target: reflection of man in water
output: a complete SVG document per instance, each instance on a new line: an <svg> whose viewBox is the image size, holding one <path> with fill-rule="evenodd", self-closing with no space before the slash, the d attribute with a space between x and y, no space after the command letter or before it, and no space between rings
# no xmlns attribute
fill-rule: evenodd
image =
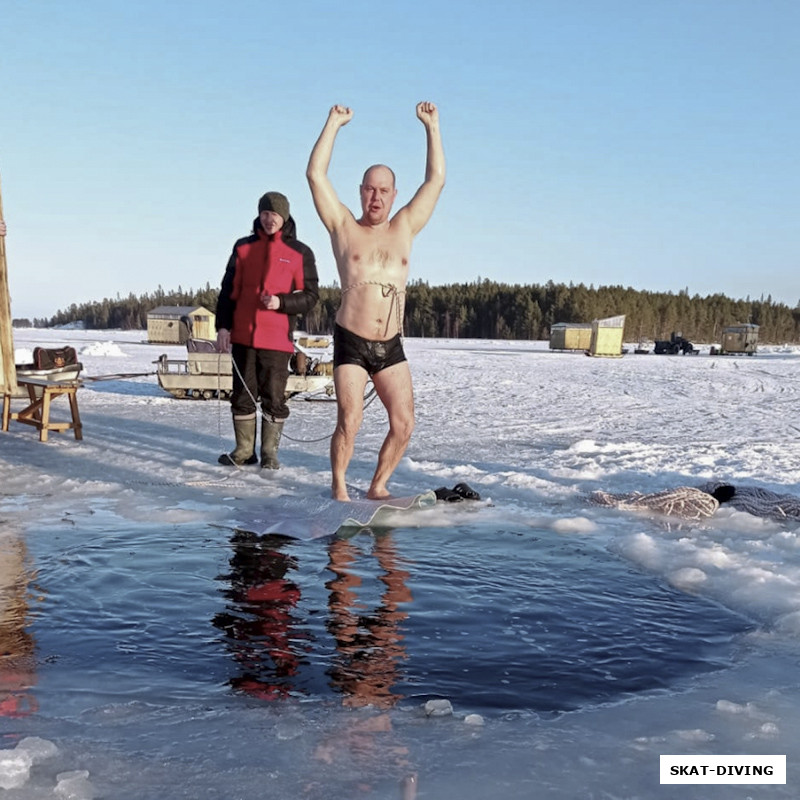
<svg viewBox="0 0 800 800"><path fill-rule="evenodd" d="M336 653L329 672L332 687L342 692L345 707L371 706L386 711L402 698L392 690L399 677L399 663L406 658L401 623L409 616L400 606L413 600L406 583L409 573L401 569L393 541L388 534L374 540L373 553L384 573L378 578L386 587L375 610L370 613L358 594L363 584L355 566L361 552L351 539L334 539L329 546L329 569L336 576L325 585L329 591L329 616L327 627L336 641ZM339 760L343 747L355 759L379 759L383 767L400 771L402 800L414 800L417 791L416 774L412 772L406 747L393 738L391 718L386 712L367 719L359 718L317 748L314 757L329 764Z"/></svg>
<svg viewBox="0 0 800 800"><path fill-rule="evenodd" d="M290 540L278 535L260 537L237 531L232 540L234 551L230 561L231 574L223 577L231 583L226 594L230 601L227 611L216 615L213 624L227 633L229 646L240 668L240 674L230 680L231 686L265 700L272 700L288 696L293 688L293 677L297 674L300 661L295 645L297 620L292 612L300 598L300 589L286 575L297 568L296 560L280 550Z"/></svg>
<svg viewBox="0 0 800 800"><path fill-rule="evenodd" d="M405 583L409 573L399 569L397 555L391 537L386 535L376 539L373 552L384 573L379 579L387 586L374 613L365 613L356 593L362 581L352 568L359 552L350 539L334 539L329 548L329 569L336 576L326 584L329 591L329 619L327 627L336 640L337 655L330 671L331 685L343 692L346 707L372 705L379 708L389 708L399 700L401 696L393 694L392 689L398 678L398 663L406 658L400 624L409 615L399 607L413 599Z"/></svg>
<svg viewBox="0 0 800 800"><path fill-rule="evenodd" d="M34 644L33 638L26 629L28 608L26 598L28 586L32 576L26 571L26 548L23 540L14 536L5 536L0 539L0 717L19 717L26 716L38 710L38 703L30 690L36 683Z"/></svg>

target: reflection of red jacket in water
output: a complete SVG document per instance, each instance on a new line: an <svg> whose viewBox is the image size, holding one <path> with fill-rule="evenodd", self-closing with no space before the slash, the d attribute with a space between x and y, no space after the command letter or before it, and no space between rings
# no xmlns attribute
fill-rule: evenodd
<svg viewBox="0 0 800 800"><path fill-rule="evenodd" d="M0 717L21 718L38 711L38 703L35 697L28 690L34 681L33 672L18 672L11 670L4 670L0 676Z"/></svg>
<svg viewBox="0 0 800 800"><path fill-rule="evenodd" d="M297 674L298 659L292 649L290 632L293 620L291 610L299 601L301 594L296 585L284 579L277 579L268 583L248 589L245 595L246 602L259 605L260 626L262 634L268 641L267 651L275 663L279 677Z"/></svg>
<svg viewBox="0 0 800 800"><path fill-rule="evenodd" d="M242 673L231 680L231 685L261 699L272 700L288 696L294 687L288 678L297 674L300 660L296 652L293 611L302 595L297 585L283 577L294 564L293 559L277 550L247 547L237 550L232 561L234 568L230 598L233 602L227 613L218 616L216 624L225 630L232 641L231 646Z"/></svg>
<svg viewBox="0 0 800 800"><path fill-rule="evenodd" d="M295 584L281 577L263 584L247 588L242 597L242 606L257 617L248 624L244 623L237 638L248 645L238 655L243 671L242 675L231 682L233 686L263 700L275 700L289 696L293 686L285 679L298 674L299 660L292 647L292 609L300 599L300 591ZM257 652L262 646L264 652ZM264 653L268 658L271 664L264 657ZM269 680L270 676L278 680Z"/></svg>

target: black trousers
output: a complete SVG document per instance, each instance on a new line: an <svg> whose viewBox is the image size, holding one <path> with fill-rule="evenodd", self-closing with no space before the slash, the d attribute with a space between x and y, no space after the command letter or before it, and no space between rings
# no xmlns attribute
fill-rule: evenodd
<svg viewBox="0 0 800 800"><path fill-rule="evenodd" d="M256 412L256 404L253 398L260 401L263 414L276 420L284 420L290 415L285 396L289 372L289 361L291 354L286 352L254 348L234 343L232 347L233 371L232 412L234 416L248 416Z"/></svg>

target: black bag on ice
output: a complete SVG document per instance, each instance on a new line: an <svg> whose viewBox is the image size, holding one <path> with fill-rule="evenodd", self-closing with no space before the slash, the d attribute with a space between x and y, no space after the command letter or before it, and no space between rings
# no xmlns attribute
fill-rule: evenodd
<svg viewBox="0 0 800 800"><path fill-rule="evenodd" d="M69 346L61 348L49 348L35 347L33 353L33 358L34 368L38 370L46 370L59 368L77 363L77 354L75 348Z"/></svg>

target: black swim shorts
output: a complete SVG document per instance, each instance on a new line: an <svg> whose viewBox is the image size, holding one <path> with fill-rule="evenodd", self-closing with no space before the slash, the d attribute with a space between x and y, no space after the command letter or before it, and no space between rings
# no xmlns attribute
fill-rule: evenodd
<svg viewBox="0 0 800 800"><path fill-rule="evenodd" d="M386 341L374 341L365 339L336 324L334 334L334 351L333 360L334 368L346 364L353 364L361 367L371 376L389 367L407 360L403 348L401 338L399 334Z"/></svg>

